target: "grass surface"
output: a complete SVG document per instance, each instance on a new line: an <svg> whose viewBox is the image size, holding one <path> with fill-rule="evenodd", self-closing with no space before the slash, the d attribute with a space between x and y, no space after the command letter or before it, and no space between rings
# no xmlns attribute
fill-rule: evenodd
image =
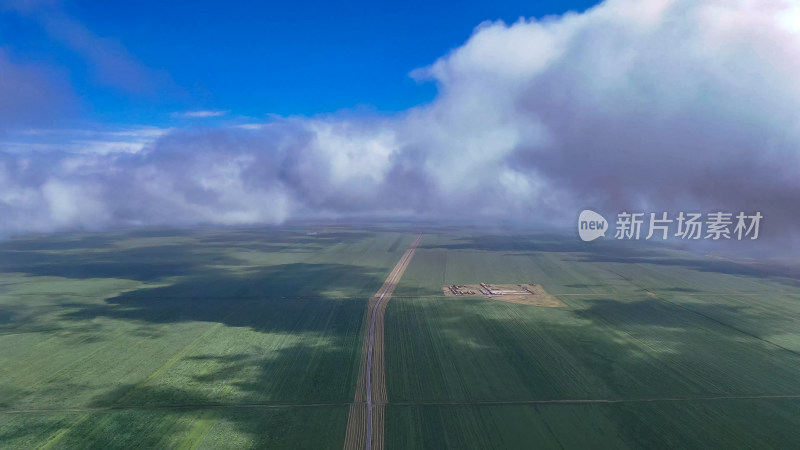
<svg viewBox="0 0 800 450"><path fill-rule="evenodd" d="M704 258L671 249L626 247L614 241L590 245L548 236L442 236L431 236L422 245L386 313L386 346L388 395L391 404L387 411L387 448L620 448L687 447L691 448L790 447L800 440L800 300L796 280L785 274L725 260ZM497 283L537 282L568 305L563 308L542 308L475 298L432 297L444 285L482 282ZM586 400L614 403L582 403Z"/></svg>
<svg viewBox="0 0 800 450"><path fill-rule="evenodd" d="M304 230L241 230L177 233L163 232L42 236L0 243L0 442L2 447L28 448L37 446L110 448L196 446L341 448L360 357L363 315L367 298L375 292L411 240L411 234L334 230L311 236ZM316 405L270 409L276 405L312 405Z"/></svg>
<svg viewBox="0 0 800 450"><path fill-rule="evenodd" d="M387 448L450 448L473 449L536 448L740 448L795 448L798 438L797 423L800 406L796 400L731 400L684 402L562 405L558 404L469 406L391 406L387 412Z"/></svg>
<svg viewBox="0 0 800 450"><path fill-rule="evenodd" d="M31 413L0 416L0 440L8 446L23 448L228 448L276 448L341 449L347 415L347 406L325 406L319 407L266 408L230 408L171 410L128 410L82 413Z"/></svg>
<svg viewBox="0 0 800 450"><path fill-rule="evenodd" d="M792 270L699 256L667 248L602 241L586 243L550 234L502 236L454 228L428 231L393 295L386 312L385 347L387 388L386 447L397 448L790 448L800 441L800 285ZM357 378L367 298L376 292L415 235L409 227L381 228L303 227L250 230L143 231L27 237L0 242L0 448L341 448ZM442 298L442 285L538 282L567 305L562 308L545 308L473 298Z"/></svg>

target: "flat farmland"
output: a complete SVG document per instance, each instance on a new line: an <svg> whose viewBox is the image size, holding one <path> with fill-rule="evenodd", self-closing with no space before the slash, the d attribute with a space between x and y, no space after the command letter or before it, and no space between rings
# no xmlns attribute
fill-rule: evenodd
<svg viewBox="0 0 800 450"><path fill-rule="evenodd" d="M395 448L449 448L472 449L537 448L599 448L608 449L631 448L795 448L797 441L797 418L800 408L795 400L775 399L771 400L724 400L685 402L595 404L486 405L478 406L414 406L394 405L387 409L387 446Z"/></svg>
<svg viewBox="0 0 800 450"><path fill-rule="evenodd" d="M382 345L387 397L375 414L383 418L374 448L792 448L800 439L800 277L787 267L748 264L657 246L635 246L613 241L584 243L556 234L498 235L468 229L428 227L385 307ZM311 226L185 231L156 230L36 236L0 241L0 445L4 448L343 448L351 407L365 407L356 394L364 347L368 299L377 294L414 239L418 228L402 225ZM564 306L541 307L467 296L443 296L442 286L479 284L538 283Z"/></svg>
<svg viewBox="0 0 800 450"><path fill-rule="evenodd" d="M2 418L2 433L0 437L9 447L28 448L199 448L204 449L227 448L340 448L347 417L347 406L330 406L298 407L294 406L269 408L210 407L137 409L125 408L105 411L83 412L63 412L12 414Z"/></svg>
<svg viewBox="0 0 800 450"><path fill-rule="evenodd" d="M497 448L654 447L727 448L734 447L783 448L800 441L800 299L795 278L783 272L658 247L635 248L611 241L590 246L551 236L455 236L451 235L427 238L397 289L386 315L386 350L388 394L386 448ZM539 283L567 305L561 308L542 308L483 299L434 296L443 285L480 283Z"/></svg>
<svg viewBox="0 0 800 450"><path fill-rule="evenodd" d="M234 447L341 448L361 354L362 324L367 298L375 292L410 242L414 234L313 229L293 229L175 232L165 231L61 235L10 240L0 244L0 437L3 448L25 448Z"/></svg>

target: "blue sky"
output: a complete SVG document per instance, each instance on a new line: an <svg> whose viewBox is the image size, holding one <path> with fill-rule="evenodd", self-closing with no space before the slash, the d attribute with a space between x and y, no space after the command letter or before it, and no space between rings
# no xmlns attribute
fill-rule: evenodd
<svg viewBox="0 0 800 450"><path fill-rule="evenodd" d="M453 3L422 1L386 2L360 1L337 2L317 1L270 2L165 1L106 2L66 0L59 2L19 2L23 7L0 13L0 43L12 60L45 65L70 84L77 97L69 113L61 117L61 126L76 126L74 121L108 125L128 124L165 126L183 122L172 113L194 110L228 111L225 115L205 120L209 122L244 116L261 119L268 115L309 115L362 107L373 112L398 111L432 100L436 92L435 83L420 83L408 77L411 70L428 65L466 41L475 26L486 20L513 22L522 17L538 17L572 10L581 11L595 3L590 1L473 1ZM119 61L98 61L108 55L89 56L75 46L99 44L122 50L125 67L103 71L98 65L118 65ZM127 78L132 70L138 72L136 82L117 82L113 78ZM79 33L87 33L89 42L73 42Z"/></svg>
<svg viewBox="0 0 800 450"><path fill-rule="evenodd" d="M582 208L604 211L731 211L764 214L764 235L791 237L800 249L796 212L800 207L800 23L800 4L795 0L606 0L596 5L580 2L395 2L391 4L315 2L113 2L66 0L4 0L0 10L0 234L142 225L267 224L302 218L396 217L461 218L490 221L497 217L571 225Z"/></svg>

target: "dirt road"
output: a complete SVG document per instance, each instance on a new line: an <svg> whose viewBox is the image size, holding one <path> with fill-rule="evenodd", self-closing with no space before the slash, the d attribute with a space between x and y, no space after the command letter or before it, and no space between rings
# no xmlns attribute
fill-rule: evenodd
<svg viewBox="0 0 800 450"><path fill-rule="evenodd" d="M369 325L368 332L362 348L362 361L354 401L350 408L344 449L349 450L359 449L378 450L383 449L384 407L386 400L383 342L384 316L387 304L396 286L413 256L422 236L418 235L393 269L380 289L370 300L365 319Z"/></svg>

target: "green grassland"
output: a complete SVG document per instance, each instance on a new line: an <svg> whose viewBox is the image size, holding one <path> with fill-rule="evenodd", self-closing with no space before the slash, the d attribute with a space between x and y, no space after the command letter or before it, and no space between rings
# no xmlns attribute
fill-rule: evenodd
<svg viewBox="0 0 800 450"><path fill-rule="evenodd" d="M604 242L586 244L554 236L428 235L405 274L386 313L386 350L388 395L387 448L655 448L671 447L692 448L788 448L800 441L800 293L796 278L722 259L702 257L671 249ZM475 298L435 297L443 285L483 282L498 283L537 282L568 305L562 308L543 308Z"/></svg>
<svg viewBox="0 0 800 450"><path fill-rule="evenodd" d="M703 256L660 246L604 241L585 243L555 234L499 235L463 228L429 228L389 303L385 321L385 350L388 399L385 428L387 448L792 448L800 441L800 282L791 271ZM376 292L414 237L415 226L373 225L360 227L320 226L190 231L150 230L32 236L0 242L0 448L341 448L358 373L367 298ZM481 282L499 283L535 282L565 303L563 308L545 308L474 298L441 297L442 285Z"/></svg>
<svg viewBox="0 0 800 450"><path fill-rule="evenodd" d="M412 234L319 228L177 232L163 231L42 236L0 242L0 447L102 448L243 447L341 448L360 361L363 316L367 298L377 290L412 239Z"/></svg>
<svg viewBox="0 0 800 450"><path fill-rule="evenodd" d="M519 405L443 406L432 405L420 406L392 405L387 412L387 446L395 448L449 448L472 449L507 448L593 448L796 448L798 407L795 400L776 399L772 400L732 400L681 402L564 405L560 404Z"/></svg>

